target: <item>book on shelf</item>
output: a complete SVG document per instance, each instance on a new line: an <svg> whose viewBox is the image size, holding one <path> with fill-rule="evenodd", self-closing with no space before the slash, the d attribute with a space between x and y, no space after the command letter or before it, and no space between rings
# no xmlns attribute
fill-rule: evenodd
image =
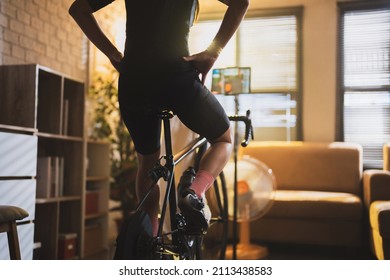
<svg viewBox="0 0 390 280"><path fill-rule="evenodd" d="M58 196L63 196L64 194L64 159L63 157L59 157L58 166L59 171L58 174L59 178L58 179Z"/></svg>
<svg viewBox="0 0 390 280"><path fill-rule="evenodd" d="M50 189L51 193L51 197L58 197L58 191L59 173L59 169L58 167L59 161L58 157L51 157L51 184Z"/></svg>
<svg viewBox="0 0 390 280"><path fill-rule="evenodd" d="M64 157L48 156L43 157L38 157L37 166L37 189L36 194L37 198L47 198L63 196L64 172Z"/></svg>

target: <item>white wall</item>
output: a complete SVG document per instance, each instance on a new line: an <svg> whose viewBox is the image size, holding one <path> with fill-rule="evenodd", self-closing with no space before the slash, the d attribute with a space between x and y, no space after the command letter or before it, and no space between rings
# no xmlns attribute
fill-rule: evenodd
<svg viewBox="0 0 390 280"><path fill-rule="evenodd" d="M303 106L302 110L303 122L303 136L305 141L334 141L336 133L336 98L337 50L338 2L353 2L346 0L343 1L331 0L251 0L250 5L250 9L272 8L281 8L295 6L304 6L303 19ZM204 0L200 0L201 14L206 13L222 11L225 7L217 1Z"/></svg>

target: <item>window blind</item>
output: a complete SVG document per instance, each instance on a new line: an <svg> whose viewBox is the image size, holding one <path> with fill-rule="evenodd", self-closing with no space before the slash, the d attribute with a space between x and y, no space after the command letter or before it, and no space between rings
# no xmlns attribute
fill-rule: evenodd
<svg viewBox="0 0 390 280"><path fill-rule="evenodd" d="M390 141L390 25L390 8L383 7L379 9L357 10L345 10L342 15L342 27L343 79L343 119L344 141L361 143L363 147L363 163L366 168L383 168L382 149L384 143Z"/></svg>
<svg viewBox="0 0 390 280"><path fill-rule="evenodd" d="M253 73L257 73L252 77L252 89L259 92L275 91L280 92L285 92L296 91L297 43L297 24L295 16L276 16L272 17L249 19L243 22L239 31L239 48L240 52L238 65L251 65Z"/></svg>
<svg viewBox="0 0 390 280"><path fill-rule="evenodd" d="M244 114L247 109L251 109L253 125L255 129L255 139L268 140L297 140L297 96L299 91L298 80L298 57L299 51L298 18L296 14L286 15L285 11L280 15L275 14L247 17L241 24L236 34L222 52L213 68L221 68L238 66L245 67L251 67L252 71L251 82L251 88L252 94L244 94L239 96L239 113ZM192 28L189 39L190 52L194 53L202 51L207 48L217 32L222 20L198 21ZM235 102L231 96L216 96L229 115L235 113ZM211 74L209 74L205 84L209 87L211 86Z"/></svg>

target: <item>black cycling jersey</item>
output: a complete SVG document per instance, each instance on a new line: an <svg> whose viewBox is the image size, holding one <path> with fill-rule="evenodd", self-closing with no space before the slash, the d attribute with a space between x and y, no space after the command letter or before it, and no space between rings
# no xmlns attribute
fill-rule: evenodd
<svg viewBox="0 0 390 280"><path fill-rule="evenodd" d="M126 4L127 19L125 52L121 65L118 88L120 109L123 119L131 135L137 152L144 154L151 154L157 151L160 147L161 120L158 119L157 111L163 109L172 110L187 127L210 140L214 140L223 134L229 127L229 120L224 110L213 94L201 84L196 70L190 62L183 61L182 57L189 55L188 46L188 34L193 23L197 7L197 0L124 0ZM97 10L114 1L112 0L88 0L93 9Z"/></svg>
<svg viewBox="0 0 390 280"><path fill-rule="evenodd" d="M190 28L193 24L197 7L197 0L125 0L127 20L126 21L126 41L124 54L125 59L138 60L151 60L155 63L160 61L165 62L173 61L188 55L188 45L187 41ZM115 0L88 0L93 10L97 10L105 6Z"/></svg>

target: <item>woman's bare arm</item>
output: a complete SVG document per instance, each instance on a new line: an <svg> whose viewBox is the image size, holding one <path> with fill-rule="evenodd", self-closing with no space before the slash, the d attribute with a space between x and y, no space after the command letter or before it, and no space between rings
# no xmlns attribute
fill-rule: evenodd
<svg viewBox="0 0 390 280"><path fill-rule="evenodd" d="M209 47L203 52L186 57L184 57L184 60L189 61L193 61L194 65L202 76L203 85L207 74L214 64L219 55L222 50L226 45L237 30L245 15L249 5L249 0L230 0L229 5L227 9L218 32Z"/></svg>
<svg viewBox="0 0 390 280"><path fill-rule="evenodd" d="M69 9L69 13L80 27L84 33L95 46L107 56L115 68L119 71L119 65L123 55L118 50L114 45L103 32L97 22L93 14L94 12L86 0L75 0Z"/></svg>

